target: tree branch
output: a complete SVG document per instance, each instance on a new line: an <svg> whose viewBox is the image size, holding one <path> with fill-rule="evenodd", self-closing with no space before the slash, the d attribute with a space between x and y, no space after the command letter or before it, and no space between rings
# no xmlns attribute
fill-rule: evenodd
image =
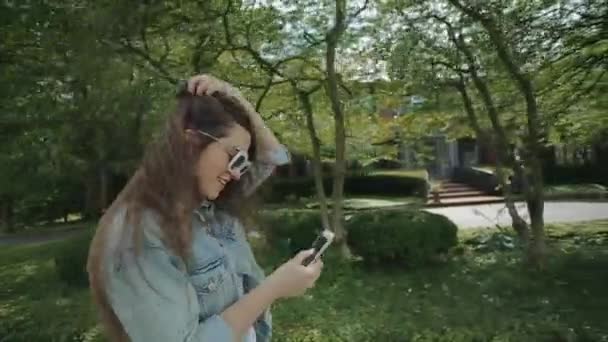
<svg viewBox="0 0 608 342"><path fill-rule="evenodd" d="M237 87L242 87L251 89L255 89L262 90L266 88L266 84L263 85L248 83L237 81L230 81L231 84ZM273 81L271 82L271 86L283 84L290 82L287 80L279 80L277 81Z"/></svg>
<svg viewBox="0 0 608 342"><path fill-rule="evenodd" d="M154 71L162 78L172 83L177 83L177 78L172 75L165 67L160 61L155 60L145 51L132 45L128 39L125 39L118 43L123 49L125 51L129 53L139 57L147 63L151 68Z"/></svg>
<svg viewBox="0 0 608 342"><path fill-rule="evenodd" d="M448 61L435 60L431 62L432 64L444 66L451 70L456 72L459 73L466 74L470 72L469 69L465 69L458 67L452 63L446 62Z"/></svg>
<svg viewBox="0 0 608 342"><path fill-rule="evenodd" d="M269 77L264 89L262 93L256 102L255 109L255 111L259 113L262 103L265 97L269 91L273 83L272 81L273 77L272 78L273 75L269 73Z"/></svg>
<svg viewBox="0 0 608 342"><path fill-rule="evenodd" d="M349 22L360 15L364 10L366 10L369 4L369 0L365 0L365 2L361 8L357 10L349 20ZM348 24L347 25L348 27Z"/></svg>

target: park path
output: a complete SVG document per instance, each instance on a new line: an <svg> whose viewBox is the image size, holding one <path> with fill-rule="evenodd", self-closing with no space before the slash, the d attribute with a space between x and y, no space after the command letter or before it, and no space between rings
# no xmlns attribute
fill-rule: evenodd
<svg viewBox="0 0 608 342"><path fill-rule="evenodd" d="M425 209L426 211L443 215L450 219L462 229L493 226L497 223L504 226L510 226L511 222L510 216L504 208L504 204L500 203L492 204L438 208L433 208ZM578 222L595 220L608 219L608 202L559 201L553 202L545 202L545 207L544 218L546 223L559 223ZM528 217L526 208L523 202L516 203L519 213L525 218Z"/></svg>

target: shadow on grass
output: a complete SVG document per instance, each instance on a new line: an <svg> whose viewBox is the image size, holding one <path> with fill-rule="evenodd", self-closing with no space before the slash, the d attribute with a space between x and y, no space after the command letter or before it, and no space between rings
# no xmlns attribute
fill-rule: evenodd
<svg viewBox="0 0 608 342"><path fill-rule="evenodd" d="M3 249L0 254L0 341L84 341L83 336L90 335L90 341L99 341L95 315L90 300L88 290L84 288L71 288L60 282L55 268L54 257L62 244L57 242L40 245L30 245Z"/></svg>
<svg viewBox="0 0 608 342"><path fill-rule="evenodd" d="M570 230L553 229L551 243L552 254L545 272L537 273L523 269L518 251L478 253L468 250L446 263L420 269L366 268L357 263L340 261L333 249L325 258L324 271L316 286L304 297L279 301L273 307L274 341L572 341L600 341L608 339L608 323L605 319L608 303L605 289L608 282L608 250L600 238L605 236L604 231L573 225L580 233L572 237ZM68 288L58 280L52 258L62 244L50 243L45 245L8 248L0 251L0 341L101 341L87 289ZM269 272L290 257L266 249L257 259Z"/></svg>
<svg viewBox="0 0 608 342"><path fill-rule="evenodd" d="M423 269L365 268L356 264L341 262L333 255L326 258L324 272L317 285L308 297L294 299L275 306L276 340L281 341L466 341L598 341L608 337L608 323L605 319L605 313L608 308L608 298L605 294L605 287L608 282L608 255L605 248L580 248L574 253L560 251L559 246L555 246L546 272L538 273L525 269L520 262L520 255L517 251L481 254L468 253L445 264Z"/></svg>

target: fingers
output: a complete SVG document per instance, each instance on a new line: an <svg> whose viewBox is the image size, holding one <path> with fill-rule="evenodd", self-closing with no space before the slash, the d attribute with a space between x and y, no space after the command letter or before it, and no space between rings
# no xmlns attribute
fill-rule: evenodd
<svg viewBox="0 0 608 342"><path fill-rule="evenodd" d="M318 259L318 260L310 265L310 269L311 268L315 279L319 277L324 265L323 261L320 259Z"/></svg>
<svg viewBox="0 0 608 342"><path fill-rule="evenodd" d="M323 263L320 259L307 267L308 271L309 271L306 288L309 289L314 287L316 283L316 282L319 278L323 267Z"/></svg>
<svg viewBox="0 0 608 342"><path fill-rule="evenodd" d="M187 89L190 94L196 94L198 84L200 83L201 79L204 76L200 75L202 76L195 76L190 78L187 83Z"/></svg>
<svg viewBox="0 0 608 342"><path fill-rule="evenodd" d="M197 84L194 94L200 96L207 94L209 86L210 80L206 77L203 76Z"/></svg>
<svg viewBox="0 0 608 342"><path fill-rule="evenodd" d="M192 77L188 80L187 89L189 93L200 96L208 93L213 83L214 83L214 79L208 75L200 75Z"/></svg>
<svg viewBox="0 0 608 342"><path fill-rule="evenodd" d="M309 250L304 250L299 252L293 259L295 261L301 264L304 260L306 258L314 253L314 249L307 249Z"/></svg>

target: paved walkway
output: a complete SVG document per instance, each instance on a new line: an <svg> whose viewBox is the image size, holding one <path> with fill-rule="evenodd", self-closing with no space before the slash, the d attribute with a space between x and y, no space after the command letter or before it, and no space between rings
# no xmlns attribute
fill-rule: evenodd
<svg viewBox="0 0 608 342"><path fill-rule="evenodd" d="M485 205L461 206L453 207L424 209L427 211L443 215L449 218L461 228L469 228L493 226L497 223L504 226L510 226L511 220L504 204L487 204ZM558 223L588 221L593 220L608 219L608 202L569 202L545 202L545 210L544 217L546 223ZM521 202L516 203L521 216L529 221L525 203Z"/></svg>

